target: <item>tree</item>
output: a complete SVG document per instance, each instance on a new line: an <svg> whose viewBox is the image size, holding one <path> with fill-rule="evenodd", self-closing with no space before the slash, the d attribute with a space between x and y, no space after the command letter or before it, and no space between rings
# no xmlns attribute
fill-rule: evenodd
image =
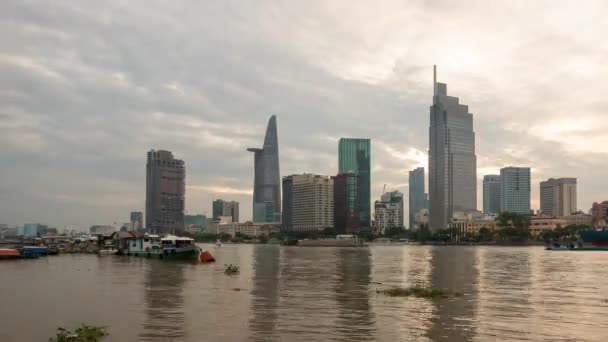
<svg viewBox="0 0 608 342"><path fill-rule="evenodd" d="M263 234L262 234L258 236L258 239L260 243L265 244L267 243L269 239L267 235Z"/></svg>
<svg viewBox="0 0 608 342"><path fill-rule="evenodd" d="M404 237L406 234L406 230L401 227L390 227L385 230L384 236L391 238L398 237Z"/></svg>
<svg viewBox="0 0 608 342"><path fill-rule="evenodd" d="M337 233L336 229L331 227L324 228L322 235L325 237L336 237Z"/></svg>

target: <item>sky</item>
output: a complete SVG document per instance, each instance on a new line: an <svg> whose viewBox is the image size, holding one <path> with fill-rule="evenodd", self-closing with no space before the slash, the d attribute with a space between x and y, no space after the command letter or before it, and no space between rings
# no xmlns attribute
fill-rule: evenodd
<svg viewBox="0 0 608 342"><path fill-rule="evenodd" d="M427 165L429 110L432 99L432 67L438 65L438 81L448 84L448 94L459 97L474 116L478 173L478 208L482 208L481 181L484 174L495 174L505 165L532 167L532 207L539 208L539 181L552 177L578 177L578 207L587 212L594 201L608 200L608 148L608 84L607 3L602 1L373 1L154 1L22 1L0 1L0 223L15 225L36 222L82 230L92 225L128 222L130 211L145 211L145 153L151 149L167 149L186 162L186 212L210 214L212 199L239 200L241 220L251 219L253 157L246 147L261 147L268 118L277 114L281 175L301 173L336 175L339 137L372 138L372 200L379 198L383 187L407 193L408 170Z"/></svg>

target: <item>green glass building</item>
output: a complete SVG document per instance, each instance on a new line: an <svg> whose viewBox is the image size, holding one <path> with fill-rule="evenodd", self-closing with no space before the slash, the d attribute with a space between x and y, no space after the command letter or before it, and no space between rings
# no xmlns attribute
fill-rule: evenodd
<svg viewBox="0 0 608 342"><path fill-rule="evenodd" d="M370 217L371 169L371 144L370 139L341 138L339 142L339 174L349 173L353 173L359 177L359 188L360 222L360 228L370 227Z"/></svg>

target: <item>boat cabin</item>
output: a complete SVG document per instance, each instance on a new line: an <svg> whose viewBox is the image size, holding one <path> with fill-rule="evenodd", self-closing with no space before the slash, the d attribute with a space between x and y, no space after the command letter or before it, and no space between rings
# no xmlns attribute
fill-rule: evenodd
<svg viewBox="0 0 608 342"><path fill-rule="evenodd" d="M161 239L162 248L165 249L169 248L167 249L186 247L190 247L195 244L194 243L194 239L193 239L186 237L181 237L173 235L167 235L167 236Z"/></svg>
<svg viewBox="0 0 608 342"><path fill-rule="evenodd" d="M138 254L153 253L157 253L160 251L161 247L160 237L156 235L145 235L145 236L134 239L129 242L129 246L128 250L129 254L135 255Z"/></svg>

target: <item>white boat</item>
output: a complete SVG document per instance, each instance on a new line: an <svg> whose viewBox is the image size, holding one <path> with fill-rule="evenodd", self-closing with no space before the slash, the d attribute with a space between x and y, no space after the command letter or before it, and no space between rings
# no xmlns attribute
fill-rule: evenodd
<svg viewBox="0 0 608 342"><path fill-rule="evenodd" d="M98 252L100 256L112 255L116 255L118 252L118 250L114 248L109 248L111 249L102 249Z"/></svg>
<svg viewBox="0 0 608 342"><path fill-rule="evenodd" d="M223 245L221 241L218 239L216 242L216 246L220 247L221 246Z"/></svg>

